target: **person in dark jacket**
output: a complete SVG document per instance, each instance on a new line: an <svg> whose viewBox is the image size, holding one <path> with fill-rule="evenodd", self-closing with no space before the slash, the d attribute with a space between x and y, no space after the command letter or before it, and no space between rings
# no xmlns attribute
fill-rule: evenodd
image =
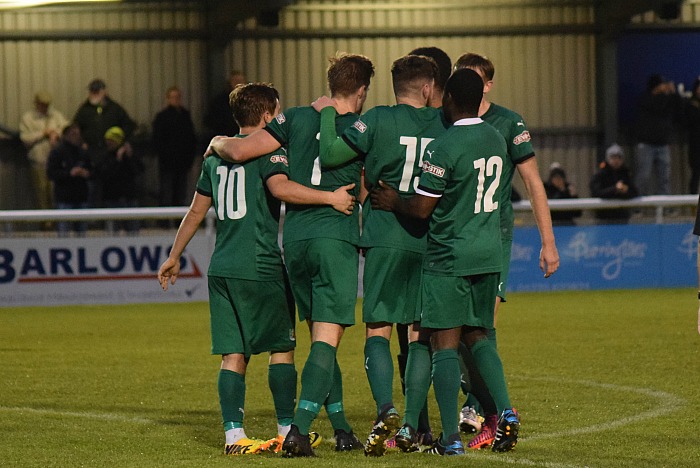
<svg viewBox="0 0 700 468"><path fill-rule="evenodd" d="M635 168L635 181L641 195L648 195L657 194L666 195L670 194L671 153L670 146L675 122L680 118L682 107L682 100L676 92L675 84L660 75L656 74L649 77L646 91L640 100L638 120L636 124L637 142ZM656 174L658 190L654 192L652 188L652 174Z"/></svg>
<svg viewBox="0 0 700 468"><path fill-rule="evenodd" d="M104 206L108 208L116 208L135 207L139 206L139 192L138 177L144 170L144 166L138 155L134 153L131 147L124 144L125 140L125 133L121 128L116 126L108 129L104 134L105 148L98 153L95 163L97 176L100 180L102 185ZM114 234L123 228L128 234L138 234L139 220L108 220L106 224L108 232Z"/></svg>
<svg viewBox="0 0 700 468"><path fill-rule="evenodd" d="M247 83L245 73L239 70L233 70L229 75L225 89L212 98L207 108L204 118L204 123L210 133L210 137L222 135L231 137L238 134L239 128L232 115L229 100L230 93L235 89L237 85ZM207 141L212 139L208 137Z"/></svg>
<svg viewBox="0 0 700 468"><path fill-rule="evenodd" d="M182 206L188 204L188 198L192 196L188 191L188 175L196 155L197 139L190 113L182 104L181 92L178 87L172 86L166 92L166 107L156 114L152 127L153 147L158 156L159 166L159 206Z"/></svg>
<svg viewBox="0 0 700 468"><path fill-rule="evenodd" d="M550 171L548 179L544 182L544 186L548 199L573 199L578 197L574 186L568 182L566 174L560 164L555 162L550 167ZM576 225L574 218L581 217L582 210L554 210L550 213L554 225Z"/></svg>
<svg viewBox="0 0 700 468"><path fill-rule="evenodd" d="M119 127L124 131L126 139L125 146L130 147L129 139L137 126L122 106L109 97L106 84L102 79L97 78L88 83L88 97L78 109L73 120L79 125L83 140L91 157L96 157L105 147L104 133L111 127ZM89 203L91 207L102 207L102 192L99 180L95 178L90 181Z"/></svg>
<svg viewBox="0 0 700 468"><path fill-rule="evenodd" d="M49 153L47 164L47 175L54 185L54 203L57 209L83 209L88 207L88 181L92 176L92 166L90 158L82 146L82 139L79 124L73 123L63 129L61 143ZM63 221L56 224L59 236L64 237L68 235L71 223ZM73 228L79 235L83 235L87 229L87 222L75 222Z"/></svg>
<svg viewBox="0 0 700 468"><path fill-rule="evenodd" d="M700 77L698 77L693 84L691 97L687 102L685 110L687 128L688 148L688 162L691 169L691 175L689 180L688 193L697 194L700 183Z"/></svg>
<svg viewBox="0 0 700 468"><path fill-rule="evenodd" d="M621 147L616 144L612 144L606 151L606 156L605 161L601 163L599 170L595 173L590 182L590 189L592 197L597 197L609 199L630 199L638 196L638 191L633 182L628 169L624 161L624 153ZM627 224L631 216L631 210L624 208L606 209L596 210L595 214L596 218L605 223L610 223Z"/></svg>

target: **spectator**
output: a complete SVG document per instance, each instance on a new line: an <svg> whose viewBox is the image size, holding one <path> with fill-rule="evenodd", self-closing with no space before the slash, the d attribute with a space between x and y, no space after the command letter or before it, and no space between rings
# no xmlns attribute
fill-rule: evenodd
<svg viewBox="0 0 700 468"><path fill-rule="evenodd" d="M621 147L616 144L612 144L606 151L606 157L604 162L600 166L599 170L595 173L590 182L590 189L592 197L597 197L609 199L630 199L638 196L638 191L632 181L629 171L624 161L624 153ZM631 215L631 210L624 208L612 209L596 210L595 216L602 222L624 224L628 222Z"/></svg>
<svg viewBox="0 0 700 468"><path fill-rule="evenodd" d="M104 135L105 147L98 155L96 159L96 173L102 184L104 204L107 208L128 207L138 207L138 188L137 179L144 169L143 163L133 151L131 147L125 144L125 133L121 128L116 126L108 129ZM116 221L110 219L107 223L107 229L111 234L115 234L122 228L130 234L138 233L139 224L138 220Z"/></svg>
<svg viewBox="0 0 700 468"><path fill-rule="evenodd" d="M96 78L88 84L88 98L79 108L75 115L74 120L79 126L90 156L95 157L105 146L104 134L110 128L116 126L123 130L127 141L124 145L130 148L128 141L135 128L135 124L121 105L111 99L108 94L106 84L102 79ZM90 186L89 202L92 207L99 207L102 203L101 188L97 179L92 179Z"/></svg>
<svg viewBox="0 0 700 468"><path fill-rule="evenodd" d="M575 187L568 182L565 172L559 163L555 162L550 167L549 177L544 184L545 189L548 199L573 199L578 198ZM581 210L550 210L552 220L554 225L576 225L574 218L580 217L582 213Z"/></svg>
<svg viewBox="0 0 700 468"><path fill-rule="evenodd" d="M90 159L84 148L79 125L72 123L64 129L61 143L49 153L47 165L47 177L54 182L54 202L57 209L80 209L88 207L88 180L92 175L92 167ZM59 236L64 237L68 235L70 227L70 222L58 222L57 227ZM87 229L87 222L75 222L73 228L81 237Z"/></svg>
<svg viewBox="0 0 700 468"><path fill-rule="evenodd" d="M649 77L646 91L641 98L637 128L636 176L635 181L642 195L648 195L653 194L651 184L652 172L658 175L658 193L664 195L670 194L670 141L672 136L674 120L680 115L681 101L676 91L674 83L667 80L660 75L656 74Z"/></svg>
<svg viewBox="0 0 700 468"><path fill-rule="evenodd" d="M226 89L214 97L210 102L204 118L204 123L211 133L210 137L222 135L231 137L238 134L239 128L233 118L229 102L229 95L238 84L245 84L247 80L244 73L239 70L235 70L230 73Z"/></svg>
<svg viewBox="0 0 700 468"><path fill-rule="evenodd" d="M31 165L31 172L37 203L38 209L48 209L52 207L51 183L47 176L46 165L50 151L60 143L61 133L68 123L63 114L51 106L52 96L44 91L38 91L34 97L34 109L25 113L22 117L20 123L20 137L28 150L28 155Z"/></svg>
<svg viewBox="0 0 700 468"><path fill-rule="evenodd" d="M181 105L181 92L175 85L166 90L166 105L155 117L153 124L153 146L158 156L159 166L159 206L181 206L187 204L188 195L188 174L195 158L197 141L193 123L189 111Z"/></svg>
<svg viewBox="0 0 700 468"><path fill-rule="evenodd" d="M691 170L691 174L689 182L688 193L697 194L700 181L700 76L695 81L691 90L692 94L686 105L686 115L688 146L688 160Z"/></svg>

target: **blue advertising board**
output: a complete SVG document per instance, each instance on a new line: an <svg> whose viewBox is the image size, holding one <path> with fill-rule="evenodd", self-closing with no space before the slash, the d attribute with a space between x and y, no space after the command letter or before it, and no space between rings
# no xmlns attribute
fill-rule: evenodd
<svg viewBox="0 0 700 468"><path fill-rule="evenodd" d="M539 252L541 244L538 232L535 228L515 228L508 291L541 291L676 287L689 287L697 285L696 251L697 237L692 235L692 224L637 225L568 226L555 227L555 235L560 258L560 269L548 279L544 279L538 266Z"/></svg>

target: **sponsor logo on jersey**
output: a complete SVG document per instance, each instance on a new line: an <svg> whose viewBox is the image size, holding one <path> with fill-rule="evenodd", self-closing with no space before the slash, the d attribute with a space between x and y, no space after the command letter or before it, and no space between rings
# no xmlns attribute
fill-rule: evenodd
<svg viewBox="0 0 700 468"><path fill-rule="evenodd" d="M283 124L286 120L286 119L285 115L281 112L275 117L276 121L280 124Z"/></svg>
<svg viewBox="0 0 700 468"><path fill-rule="evenodd" d="M357 129L360 133L364 133L367 129L367 125L362 122L361 120L357 120L353 125L353 127Z"/></svg>
<svg viewBox="0 0 700 468"><path fill-rule="evenodd" d="M422 168L423 172L426 172L430 173L439 177L443 177L445 173L445 169L430 163L429 161L425 161L423 162L423 166Z"/></svg>
<svg viewBox="0 0 700 468"><path fill-rule="evenodd" d="M513 143L516 145L518 145L525 142L530 142L531 138L529 131L525 130L514 138Z"/></svg>
<svg viewBox="0 0 700 468"><path fill-rule="evenodd" d="M520 121L515 124L518 126L524 126L522 127L526 126L524 124L524 122Z"/></svg>
<svg viewBox="0 0 700 468"><path fill-rule="evenodd" d="M286 166L288 166L288 160L286 156L282 155L274 155L270 157L270 162L274 164L275 163L281 163L285 165Z"/></svg>

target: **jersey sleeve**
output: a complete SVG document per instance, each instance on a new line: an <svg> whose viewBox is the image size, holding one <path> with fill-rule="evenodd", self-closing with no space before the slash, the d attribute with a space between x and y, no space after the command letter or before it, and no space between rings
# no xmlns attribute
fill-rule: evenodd
<svg viewBox="0 0 700 468"><path fill-rule="evenodd" d="M336 130L336 119L337 113L333 107L326 107L321 111L320 140L319 144L320 148L320 159L322 167L335 167L353 159L357 156L356 151L347 144L343 139L338 137Z"/></svg>
<svg viewBox="0 0 700 468"><path fill-rule="evenodd" d="M363 115L351 126L346 129L342 136L343 140L359 155L365 156L371 150L377 130L379 118L378 119L379 109L373 108Z"/></svg>
<svg viewBox="0 0 700 468"><path fill-rule="evenodd" d="M516 164L520 163L534 156L534 150L531 141L531 135L522 117L516 114L516 118L519 119L512 122L508 138L505 139L508 147L508 152L511 156L513 162Z"/></svg>
<svg viewBox="0 0 700 468"><path fill-rule="evenodd" d="M207 158L202 165L202 167L199 178L196 185L196 191L200 194L209 197L213 197L213 184L210 176L210 172L209 168L213 165L218 163L221 159L217 156L212 156Z"/></svg>
<svg viewBox="0 0 700 468"><path fill-rule="evenodd" d="M426 148L419 185L415 192L418 194L431 197L441 197L445 190L451 169L448 158L446 153L440 150L439 146L430 143Z"/></svg>
<svg viewBox="0 0 700 468"><path fill-rule="evenodd" d="M289 140L290 130L291 124L290 120L293 116L295 110L289 109L284 112L280 112L271 122L264 127L264 130L271 134L282 146L286 146Z"/></svg>
<svg viewBox="0 0 700 468"><path fill-rule="evenodd" d="M286 150L283 148L279 148L281 149L260 158L260 172L263 182L274 175L281 174L285 175L289 178L289 167Z"/></svg>

